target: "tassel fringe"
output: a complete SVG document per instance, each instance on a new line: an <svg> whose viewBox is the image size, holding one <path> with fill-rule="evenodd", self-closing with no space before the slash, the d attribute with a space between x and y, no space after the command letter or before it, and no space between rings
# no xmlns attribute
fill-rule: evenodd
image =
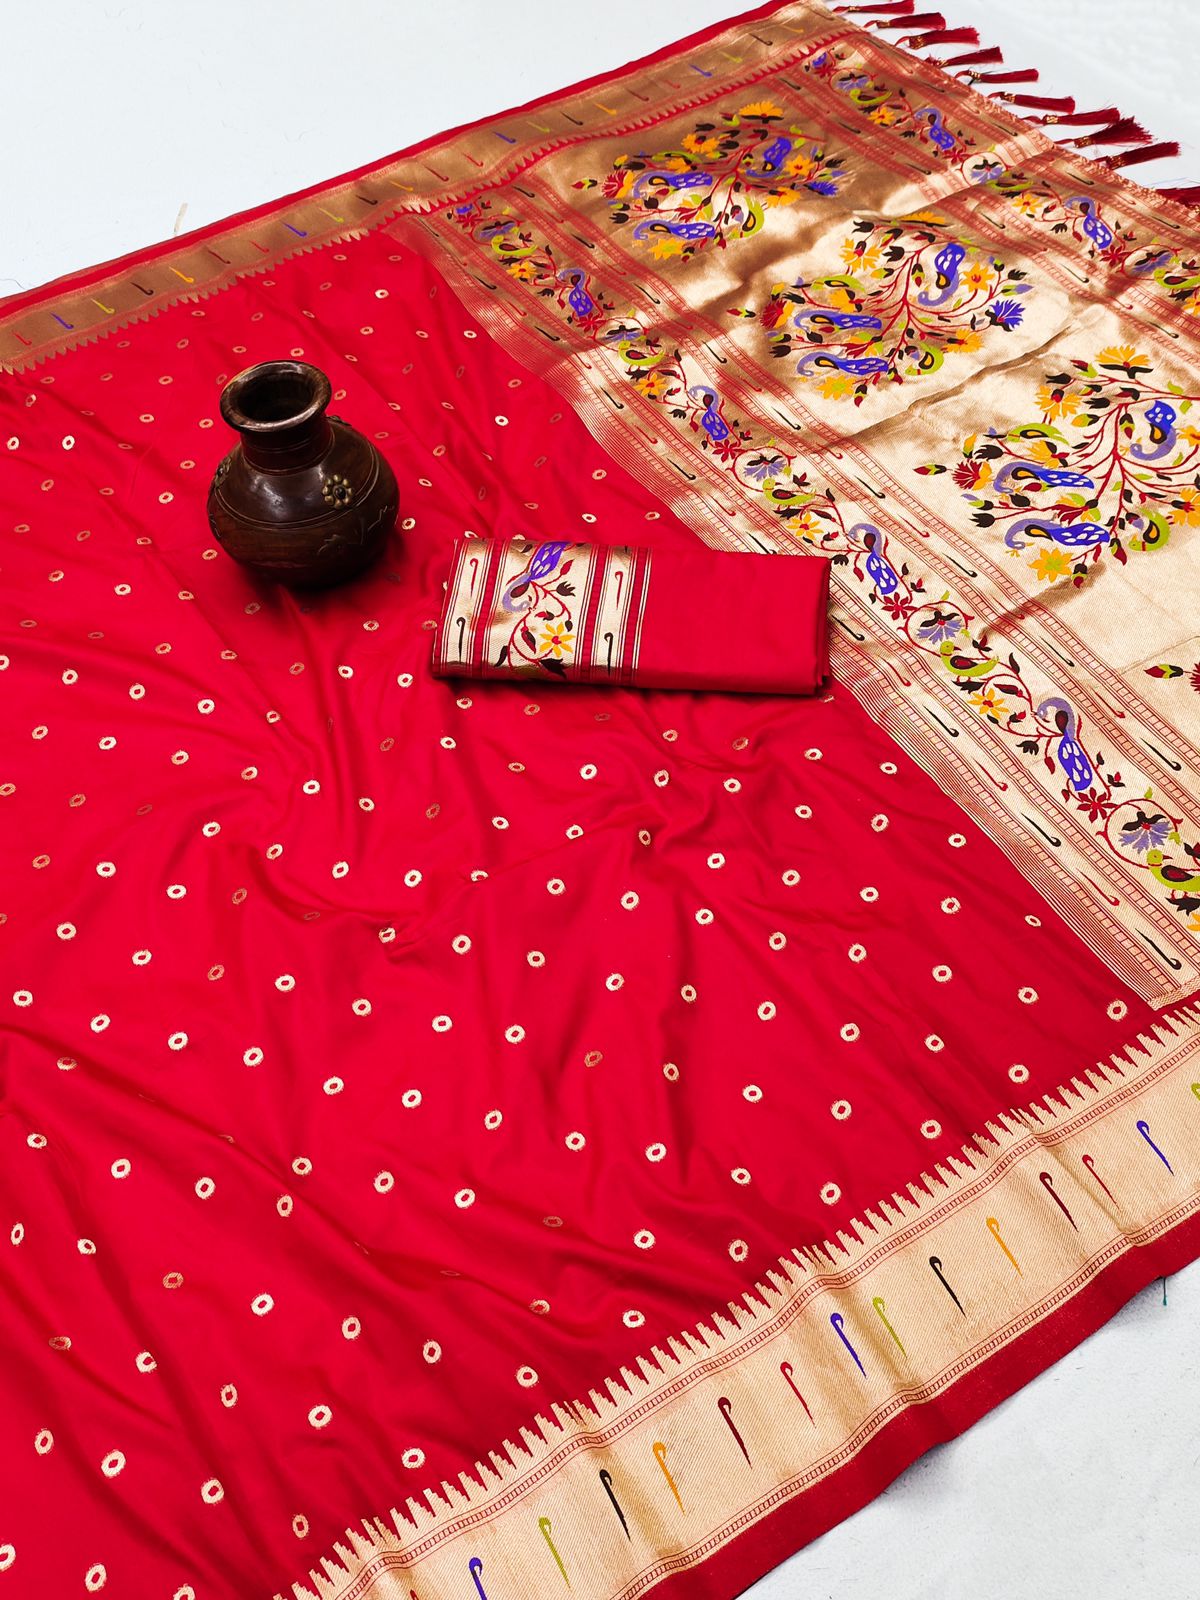
<svg viewBox="0 0 1200 1600"><path fill-rule="evenodd" d="M1127 167L1155 160L1177 157L1180 153L1180 144L1176 141L1165 141L1151 144L1143 148L1129 150L1114 156L1104 158L1107 165L1114 169Z"/></svg>
<svg viewBox="0 0 1200 1600"><path fill-rule="evenodd" d="M1026 113L1030 122L1041 126L1091 127L1093 131L1059 140L1060 147L1084 150L1105 146L1127 146L1124 150L1096 158L1114 170L1180 155L1177 141L1154 141L1152 134L1133 117L1123 115L1116 106L1092 111L1077 111L1073 96L1044 96L1014 92L998 86L1035 83L1039 76L1037 69L1005 69L1002 49L993 46L971 49L940 59L927 58L941 70L951 72L970 85L978 85L998 101ZM862 16L864 28L898 32L897 45L911 51L954 45L979 46L979 34L974 27L950 27L941 11L916 12L917 0L877 0L873 3L835 4L832 9L846 16ZM1164 197L1187 205L1200 206L1200 184L1158 189Z"/></svg>

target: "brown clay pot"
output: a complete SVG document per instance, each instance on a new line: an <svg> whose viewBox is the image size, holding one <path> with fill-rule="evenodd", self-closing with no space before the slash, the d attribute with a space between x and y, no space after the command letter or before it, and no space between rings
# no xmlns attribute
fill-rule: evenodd
<svg viewBox="0 0 1200 1600"><path fill-rule="evenodd" d="M261 575L293 586L326 586L360 573L379 552L395 524L399 496L393 472L372 443L340 418L325 415L332 394L329 379L318 369L300 361L282 360L252 366L231 379L221 394L220 409L224 420L241 435L241 441L215 470L208 496L208 521L215 537L233 558Z"/></svg>

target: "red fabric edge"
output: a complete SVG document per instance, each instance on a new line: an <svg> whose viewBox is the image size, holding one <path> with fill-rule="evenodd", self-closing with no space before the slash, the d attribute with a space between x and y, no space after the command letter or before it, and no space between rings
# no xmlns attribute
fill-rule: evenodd
<svg viewBox="0 0 1200 1600"><path fill-rule="evenodd" d="M0 298L0 319L108 278L122 267L148 263L191 243L200 242L366 176L476 128L533 111L549 103L645 69L703 43L730 28L769 16L789 4L791 0L767 0L766 4L730 16L617 67L605 70L515 106L494 112L439 132L386 156L332 178L221 219L200 228L59 277L30 290Z"/></svg>
<svg viewBox="0 0 1200 1600"><path fill-rule="evenodd" d="M907 1407L843 1468L804 1491L725 1544L701 1564L663 1579L649 1591L654 1600L730 1600L800 1549L872 1501L924 1452L959 1435L1098 1330L1133 1296L1156 1278L1171 1275L1200 1258L1200 1215L1195 1215L1152 1244L1129 1250L1070 1300L1004 1349L971 1370L935 1401Z"/></svg>

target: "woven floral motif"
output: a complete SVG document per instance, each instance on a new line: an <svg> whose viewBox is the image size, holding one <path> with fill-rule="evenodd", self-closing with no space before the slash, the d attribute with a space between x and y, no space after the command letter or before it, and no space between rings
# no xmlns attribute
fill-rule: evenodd
<svg viewBox="0 0 1200 1600"><path fill-rule="evenodd" d="M770 100L744 103L737 111L716 113L695 125L676 148L618 156L606 178L580 180L575 188L600 188L610 205L610 222L618 227L630 227L632 239L658 259L689 259L711 245L721 249L763 230L768 210L793 206L804 197L831 197L839 191L846 163L787 120L781 108Z"/></svg>
<svg viewBox="0 0 1200 1600"><path fill-rule="evenodd" d="M995 530L1009 552L1026 560L1040 581L1081 583L1106 551L1119 562L1163 547L1177 528L1200 526L1200 431L1187 419L1195 400L1175 384L1153 383L1154 364L1132 345L1103 348L1092 360L1070 359L1046 375L1034 398L1041 417L1004 428L992 427L966 438L951 474L964 491L976 527ZM948 467L937 463L915 469L924 474L945 472Z"/></svg>
<svg viewBox="0 0 1200 1600"><path fill-rule="evenodd" d="M770 352L776 358L798 357L794 369L801 378L819 384L823 397L861 404L874 387L918 379L937 371L952 355L978 350L991 332L1009 333L1021 325L1030 286L1023 271L1007 265L983 247L952 236L942 216L926 212L891 224L856 221L840 248L842 272L795 279L791 284L777 284L757 318L767 333Z"/></svg>

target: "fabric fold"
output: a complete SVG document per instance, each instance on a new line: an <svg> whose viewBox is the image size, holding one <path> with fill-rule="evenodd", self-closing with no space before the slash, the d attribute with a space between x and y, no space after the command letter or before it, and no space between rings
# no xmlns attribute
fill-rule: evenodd
<svg viewBox="0 0 1200 1600"><path fill-rule="evenodd" d="M432 658L434 673L443 677L536 679L550 682L799 695L816 693L828 675L829 560L820 556L797 561L725 554L706 549L654 551L648 548L525 538L503 541L472 537L457 544Z"/></svg>

